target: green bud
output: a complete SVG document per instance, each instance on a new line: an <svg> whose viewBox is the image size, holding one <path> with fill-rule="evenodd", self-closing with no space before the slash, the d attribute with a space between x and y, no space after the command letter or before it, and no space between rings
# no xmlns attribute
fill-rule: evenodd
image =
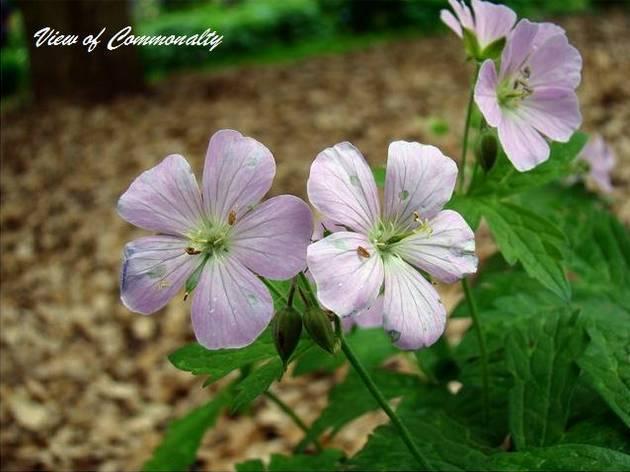
<svg viewBox="0 0 630 472"><path fill-rule="evenodd" d="M482 136L477 151L479 162L484 170L487 172L492 168L496 160L497 155L498 151L498 143L496 137L491 133L487 133Z"/></svg>
<svg viewBox="0 0 630 472"><path fill-rule="evenodd" d="M339 348L339 343L334 331L332 323L327 314L318 307L308 307L305 313L303 321L307 332L314 341L323 349L332 354L335 354Z"/></svg>
<svg viewBox="0 0 630 472"><path fill-rule="evenodd" d="M506 43L506 37L501 37L488 45L481 53L479 60L491 59L494 60L499 58L504 48Z"/></svg>
<svg viewBox="0 0 630 472"><path fill-rule="evenodd" d="M299 313L291 307L287 307L277 312L272 321L272 331L274 343L277 351L283 362L285 368L299 341L302 329L302 319Z"/></svg>

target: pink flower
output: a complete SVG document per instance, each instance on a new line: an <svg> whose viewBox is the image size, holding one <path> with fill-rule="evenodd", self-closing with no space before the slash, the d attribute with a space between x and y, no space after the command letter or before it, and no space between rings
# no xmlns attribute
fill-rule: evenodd
<svg viewBox="0 0 630 472"><path fill-rule="evenodd" d="M483 52L492 44L498 41L502 38L506 38L516 22L517 16L512 10L505 6L478 0L472 0L472 11L463 1L455 0L449 0L449 3L454 11L455 15L447 10L442 10L440 16L443 22L461 38L464 38L463 30L467 30L476 38L479 55L483 56Z"/></svg>
<svg viewBox="0 0 630 472"><path fill-rule="evenodd" d="M119 215L132 224L160 234L135 240L125 246L121 276L121 298L126 307L135 312L150 314L160 309L186 285L187 292L195 288L192 303L192 323L197 340L206 347L212 349L241 347L250 344L267 326L273 316L273 303L269 292L258 276L279 279L290 278L305 268L306 250L312 231L312 217L308 206L297 197L286 195L275 197L258 204L270 188L275 174L275 162L269 150L258 141L231 130L221 130L211 137L206 157L201 192L188 162L180 155L169 155L158 165L140 175L118 201Z"/></svg>
<svg viewBox="0 0 630 472"><path fill-rule="evenodd" d="M580 83L582 62L579 52L569 44L563 29L550 23L533 23L522 19L512 32L503 51L498 76L494 62L488 59L482 64L475 90L475 101L489 125L498 129L499 139L508 158L519 171L526 171L549 159L549 146L545 138L565 143L580 125L582 120L575 90Z"/></svg>
<svg viewBox="0 0 630 472"><path fill-rule="evenodd" d="M452 194L457 172L456 164L433 146L397 141L390 145L386 176L384 208L382 212L374 179L370 169L360 152L351 143L341 143L320 153L312 165L308 182L308 192L311 204L330 221L346 229L335 232L309 246L307 254L308 266L317 285L317 295L322 305L342 318L357 315L360 320L375 303L382 303L382 324L400 348L415 349L434 343L444 331L446 312L436 290L421 274L420 269L445 282L451 282L476 271L477 263L473 232L461 216L452 210L441 210Z"/></svg>
<svg viewBox="0 0 630 472"><path fill-rule="evenodd" d="M616 159L613 149L605 142L601 135L597 134L592 136L580 154L580 158L589 164L589 176L602 191L610 194L613 190L610 174L615 165Z"/></svg>

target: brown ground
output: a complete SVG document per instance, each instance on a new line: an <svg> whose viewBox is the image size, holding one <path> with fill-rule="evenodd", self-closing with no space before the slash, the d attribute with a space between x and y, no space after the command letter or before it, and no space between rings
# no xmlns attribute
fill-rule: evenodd
<svg viewBox="0 0 630 472"><path fill-rule="evenodd" d="M154 317L142 317L128 312L118 300L118 271L123 242L142 234L118 218L114 210L117 199L136 175L170 153L183 153L200 172L209 134L220 128L233 127L262 141L274 152L279 169L272 193L289 192L304 196L308 165L319 150L342 140L352 140L374 164L384 162L388 143L395 139L409 139L439 145L449 155L456 155L469 71L463 62L460 42L451 36L383 45L342 56L317 58L298 63L178 77L159 83L150 96L122 99L105 106L81 107L63 104L2 114L2 231L1 356L0 415L3 470L59 470L96 469L106 471L138 469L158 442L168 421L209 396L199 380L170 366L165 356L191 337L187 304L176 300ZM602 18L584 17L562 21L585 58L583 84L580 88L586 131L598 129L611 141L621 161L615 173L616 209L626 222L630 221L629 195L630 119L630 17L613 11ZM262 399L255 403L254 415L224 419L206 438L200 452L201 467L214 470L230 470L236 461L290 450L300 437L299 431L272 405ZM333 378L312 378L298 381L288 379L272 388L310 422L322 407ZM333 445L351 451L359 446L379 416L360 418L334 440ZM455 124L445 137L432 136L428 125L430 118L440 118Z"/></svg>

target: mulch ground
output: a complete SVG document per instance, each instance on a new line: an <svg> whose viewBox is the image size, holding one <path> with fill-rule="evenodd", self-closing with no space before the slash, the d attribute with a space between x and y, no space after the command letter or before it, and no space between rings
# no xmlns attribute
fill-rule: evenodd
<svg viewBox="0 0 630 472"><path fill-rule="evenodd" d="M211 396L212 389L201 389L201 380L175 370L165 356L192 337L188 304L176 299L152 318L129 313L119 302L118 273L123 243L142 234L116 216L115 203L134 177L172 152L185 155L200 175L208 138L218 128L234 128L265 143L275 155L279 170L271 193L292 193L304 197L309 163L320 150L345 139L355 143L373 165L384 162L389 141L405 139L434 144L456 157L470 70L463 60L460 43L450 35L381 45L345 55L316 58L296 63L173 77L154 86L147 95L121 99L105 105L80 106L64 103L6 111L2 114L1 221L1 277L0 442L2 449L2 470L136 470L148 458L170 420ZM614 209L626 223L630 222L630 167L630 80L630 15L614 10L601 17L575 17L561 21L584 58L584 76L580 91L585 131L598 130L613 144L620 161L614 176ZM257 400L250 415L221 418L217 427L205 437L199 456L199 469L230 470L237 461L287 451L302 437L299 430L265 399ZM287 379L272 389L310 422L325 405L327 391L342 375ZM349 452L358 449L381 416L376 413L357 420L330 443ZM430 123L437 118L453 124L446 136L433 135ZM445 293L451 306L458 296L456 287Z"/></svg>

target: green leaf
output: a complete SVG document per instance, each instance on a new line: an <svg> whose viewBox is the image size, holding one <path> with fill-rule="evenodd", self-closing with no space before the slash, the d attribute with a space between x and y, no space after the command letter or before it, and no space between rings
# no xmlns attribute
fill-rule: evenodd
<svg viewBox="0 0 630 472"><path fill-rule="evenodd" d="M522 452L499 453L491 456L486 466L488 470L501 471L565 471L569 472L580 471L621 471L630 469L630 456L626 454L605 448L580 444L564 444L543 448L537 448Z"/></svg>
<svg viewBox="0 0 630 472"><path fill-rule="evenodd" d="M543 186L573 173L573 168L572 164L576 157L584 146L588 138L585 134L578 132L566 143L555 142L551 144L550 156L547 161L526 172L518 172L507 158L504 153L500 154L494 166L484 179L472 188L470 194L477 197L482 196L490 196L502 198L520 193L534 188Z"/></svg>
<svg viewBox="0 0 630 472"><path fill-rule="evenodd" d="M296 454L291 456L287 456L276 454L272 454L268 467L260 460L251 460L236 465L237 472L289 472L302 471L309 472L330 471L335 470L337 465L344 456L341 451L334 449L327 449L316 455L310 455Z"/></svg>
<svg viewBox="0 0 630 472"><path fill-rule="evenodd" d="M435 403L444 405L448 402L449 394L443 391L438 399L433 398L428 403L426 392L421 392L412 398L403 401L397 412L409 430L415 443L434 470L487 470L486 465L491 448L483 441L476 438L467 424L453 417L439 407ZM369 438L364 448L349 461L349 469L363 471L419 470L419 465L401 440L397 430L389 424L377 428Z"/></svg>
<svg viewBox="0 0 630 472"><path fill-rule="evenodd" d="M144 464L143 471L164 471L185 470L195 461L198 448L207 429L213 426L221 412L227 405L232 394L229 388L220 393L210 402L189 412L184 416L170 423L165 436L160 444L155 450L152 457Z"/></svg>
<svg viewBox="0 0 630 472"><path fill-rule="evenodd" d="M518 450L556 444L563 435L569 414L569 406L579 372L576 361L583 351L586 343L586 338L582 327L578 323L577 316L563 313L549 316L538 316L516 326L507 338L506 353L507 366L513 377L513 386L510 392L509 404L510 427L515 445Z"/></svg>
<svg viewBox="0 0 630 472"><path fill-rule="evenodd" d="M530 276L536 279L559 296L566 300L570 299L570 286L565 276L561 262L567 249L564 235L552 222L541 217L524 208L511 203L495 201L482 203L482 212L504 257L508 263L513 264L519 261Z"/></svg>
<svg viewBox="0 0 630 472"><path fill-rule="evenodd" d="M630 317L612 317L608 316L605 322L592 323L587 329L591 342L578 362L591 386L598 392L616 414L622 419L626 426L630 427L630 328Z"/></svg>

